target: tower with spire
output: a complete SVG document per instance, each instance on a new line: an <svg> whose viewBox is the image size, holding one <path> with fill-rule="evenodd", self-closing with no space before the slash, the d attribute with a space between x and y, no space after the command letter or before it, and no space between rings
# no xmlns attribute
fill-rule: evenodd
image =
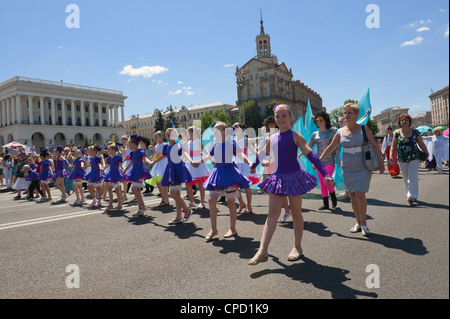
<svg viewBox="0 0 450 319"><path fill-rule="evenodd" d="M262 9L260 12L261 20L260 19L261 28L260 33L256 38L257 56L258 58L267 57L271 57L271 50L270 37L269 35L265 33L264 28L262 16Z"/></svg>
<svg viewBox="0 0 450 319"><path fill-rule="evenodd" d="M237 98L236 105L239 109L246 102L255 100L260 108L261 113L264 113L266 107L273 102L289 104L292 108L293 114L295 118L306 114L308 99L314 112L322 109L322 99L319 94L298 80L293 79L292 69L287 67L284 62L278 62L278 57L272 54L270 36L265 32L262 11L260 11L260 32L256 37L256 46L257 54L241 67L236 66L236 72Z"/></svg>

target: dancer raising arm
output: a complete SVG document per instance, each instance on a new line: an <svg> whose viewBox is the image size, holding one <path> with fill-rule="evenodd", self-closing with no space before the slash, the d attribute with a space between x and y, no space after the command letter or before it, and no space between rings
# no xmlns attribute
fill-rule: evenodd
<svg viewBox="0 0 450 319"><path fill-rule="evenodd" d="M291 205L291 209L294 226L294 246L288 258L289 262L299 260L303 252L301 245L304 224L301 212L302 208L302 195L308 192L316 187L316 178L310 174L301 169L297 159L297 151L299 147L302 152L322 174L326 183L331 187L334 187L334 182L324 168L318 157L311 149L303 136L291 130L293 117L290 107L285 104L275 106L274 110L276 123L279 128L278 132L271 136L263 150L258 156L255 163L251 167L251 173L255 172L256 167L261 159L272 152L275 159L274 173L258 185L261 189L269 194L269 210L267 219L264 228L259 249L255 256L247 263L250 265L256 265L260 262L267 261L269 244L277 226L277 221L280 215L285 196L287 196Z"/></svg>

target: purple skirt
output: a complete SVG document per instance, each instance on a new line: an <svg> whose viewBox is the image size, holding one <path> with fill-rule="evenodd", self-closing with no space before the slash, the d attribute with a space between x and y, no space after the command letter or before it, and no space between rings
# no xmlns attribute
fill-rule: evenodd
<svg viewBox="0 0 450 319"><path fill-rule="evenodd" d="M302 195L314 189L317 185L317 178L301 169L292 173L285 174L281 174L275 173L271 175L266 179L262 182L258 184L261 190L275 195L282 196L293 196Z"/></svg>
<svg viewBox="0 0 450 319"><path fill-rule="evenodd" d="M66 169L62 169L62 170L55 171L54 176L53 174L53 178L69 177L70 175L70 174Z"/></svg>

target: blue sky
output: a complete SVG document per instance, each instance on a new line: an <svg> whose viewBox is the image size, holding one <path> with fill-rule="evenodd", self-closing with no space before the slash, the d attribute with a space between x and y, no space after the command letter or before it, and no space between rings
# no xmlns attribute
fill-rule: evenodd
<svg viewBox="0 0 450 319"><path fill-rule="evenodd" d="M20 1L0 0L0 82L17 75L120 90L127 96L125 115L153 112L155 108L163 109L171 104L175 107L212 103L219 101L236 104L235 68L244 64L256 54L255 39L260 30L259 17L262 8L265 30L271 36L272 52L293 71L295 80L300 80L320 94L328 111L340 106L347 98L360 99L369 87L374 116L389 106L410 107L410 115L430 110L429 94L448 85L449 79L449 9L447 0L420 1L416 0L321 0L311 1L289 0L263 0L227 1L197 0L185 1L175 0L159 1L137 0L124 1L46 0ZM66 28L66 6L73 3L80 8L80 28ZM366 7L370 4L378 5L380 12L380 28L366 28Z"/></svg>

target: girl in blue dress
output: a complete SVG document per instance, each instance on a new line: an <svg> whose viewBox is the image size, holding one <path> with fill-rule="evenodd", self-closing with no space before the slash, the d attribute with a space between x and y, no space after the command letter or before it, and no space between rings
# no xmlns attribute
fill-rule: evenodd
<svg viewBox="0 0 450 319"><path fill-rule="evenodd" d="M53 172L52 168L52 164L49 158L51 156L50 155L47 149L45 149L40 153L41 161L41 171L39 177L41 181L41 188L44 195L41 199L41 202L45 201L49 201L52 200L51 194L50 190L49 185L52 181Z"/></svg>
<svg viewBox="0 0 450 319"><path fill-rule="evenodd" d="M65 201L67 197L67 195L65 191L64 182L64 178L69 176L70 175L68 171L64 168L64 164L65 164L69 165L67 160L64 158L63 153L63 147L61 146L57 146L54 152L56 157L55 172L53 176L56 179L55 186L57 188L60 190L62 195L60 200L58 200L58 203L61 203Z"/></svg>
<svg viewBox="0 0 450 319"><path fill-rule="evenodd" d="M84 179L86 179L85 168L85 162L83 158L83 155L80 149L76 149L74 153L75 159L72 165L73 166L73 170L69 177L69 179L73 181L73 190L76 196L76 201L72 204L75 206L81 206L85 202L84 193L82 185Z"/></svg>
<svg viewBox="0 0 450 319"><path fill-rule="evenodd" d="M209 207L211 223L211 230L206 237L206 241L210 241L218 234L217 225L217 210L216 201L220 197L225 195L230 213L230 227L228 231L224 236L225 238L232 237L237 235L236 226L237 214L235 204L235 199L239 198L240 194L240 189L245 189L251 186L252 182L239 171L234 161L234 156L237 156L244 160L244 163L251 164L247 156L238 150L235 141L227 139L227 129L229 129L226 123L219 121L214 126L213 130L216 142L211 149L210 154L202 158L202 161L192 162L193 167L198 167L203 162L213 159L213 163L215 163L215 167L203 186L210 191L209 200Z"/></svg>
<svg viewBox="0 0 450 319"><path fill-rule="evenodd" d="M105 171L109 166L109 171L104 178L104 182L109 184L108 188L109 200L109 204L104 211L110 211L113 207L113 190L114 188L117 196L118 205L115 209L122 209L122 194L121 188L122 182L126 180L122 173L122 164L123 160L122 156L117 155L118 149L117 144L113 143L108 146L107 150L110 155L106 162Z"/></svg>
<svg viewBox="0 0 450 319"><path fill-rule="evenodd" d="M128 181L132 183L132 191L138 203L138 211L131 216L134 217L143 216L146 207L142 197L141 190L144 186L144 180L151 178L151 175L147 169L145 168L143 163L146 158L145 149L139 149L139 145L141 138L136 135L132 135L129 140L128 145L131 150L130 156L130 160L123 172L123 174ZM125 173L132 167L132 168L128 174Z"/></svg>
<svg viewBox="0 0 450 319"><path fill-rule="evenodd" d="M187 157L191 161L189 155L184 152L181 143L176 141L177 137L176 130L172 128L168 128L165 133L166 139L170 142L163 147L162 155L149 164L152 166L167 157L168 161L160 185L169 187L170 195L175 201L176 205L176 218L170 221L169 224L183 223L189 220L192 212L181 197L180 190L181 192L181 184L192 182L193 179L187 168L182 160L183 155ZM182 215L182 211L184 211L184 219Z"/></svg>
<svg viewBox="0 0 450 319"><path fill-rule="evenodd" d="M101 150L101 146L89 146L88 151L89 155L93 157L90 162L91 172L85 177L88 181L88 188L91 195L93 199L89 207L101 207L102 186L102 178L103 178L100 165L104 165L103 158L100 154ZM97 191L97 196L95 195Z"/></svg>

